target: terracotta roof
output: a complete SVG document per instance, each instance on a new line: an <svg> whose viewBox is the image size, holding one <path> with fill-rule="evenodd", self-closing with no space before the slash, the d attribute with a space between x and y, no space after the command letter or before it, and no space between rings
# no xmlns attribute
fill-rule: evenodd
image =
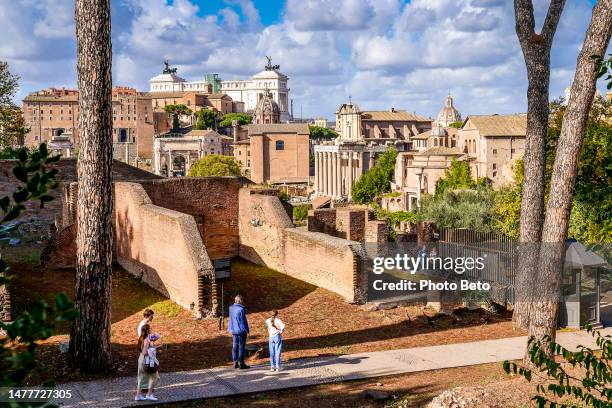
<svg viewBox="0 0 612 408"><path fill-rule="evenodd" d="M485 137L508 136L520 136L524 137L526 134L527 120L527 116L523 114L515 114L513 115L469 115L464 122L464 126L468 119L478 130L481 136Z"/></svg>
<svg viewBox="0 0 612 408"><path fill-rule="evenodd" d="M78 102L78 95L43 95L29 94L22 100L25 102L50 102L57 101L74 102Z"/></svg>
<svg viewBox="0 0 612 408"><path fill-rule="evenodd" d="M287 133L308 134L310 133L308 124L302 123L283 123L281 124L251 124L246 126L249 135L257 135L265 133Z"/></svg>
<svg viewBox="0 0 612 408"><path fill-rule="evenodd" d="M431 135L431 130L428 130L428 131L418 134L412 137L411 139L416 140L424 140L428 139Z"/></svg>
<svg viewBox="0 0 612 408"><path fill-rule="evenodd" d="M385 111L365 111L361 112L362 120L383 121L406 121L427 122L431 122L431 120L419 115L413 114L403 110L396 110L394 111L389 110Z"/></svg>
<svg viewBox="0 0 612 408"><path fill-rule="evenodd" d="M414 153L415 156L437 156L458 155L462 155L463 153L460 149L456 148L446 147L433 147L421 152Z"/></svg>

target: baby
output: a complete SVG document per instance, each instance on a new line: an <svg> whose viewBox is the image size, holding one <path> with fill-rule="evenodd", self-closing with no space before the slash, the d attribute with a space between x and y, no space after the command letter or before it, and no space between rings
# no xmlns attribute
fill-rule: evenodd
<svg viewBox="0 0 612 408"><path fill-rule="evenodd" d="M161 338L160 334L156 333L154 333L149 335L149 346L147 350L148 359L148 363L150 367L154 367L156 364L159 365L159 362L156 357L156 349L162 345L154 343L159 340Z"/></svg>

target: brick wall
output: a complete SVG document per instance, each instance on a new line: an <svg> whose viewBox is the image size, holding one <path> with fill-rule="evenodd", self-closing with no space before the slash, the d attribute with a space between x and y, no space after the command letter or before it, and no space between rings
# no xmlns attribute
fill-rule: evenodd
<svg viewBox="0 0 612 408"><path fill-rule="evenodd" d="M207 251L212 260L237 256L239 243L238 234L238 190L246 183L246 179L234 177L190 177L188 178L175 178L153 181L147 181L141 183L151 200L153 204L192 215L195 221Z"/></svg>
<svg viewBox="0 0 612 408"><path fill-rule="evenodd" d="M201 283L210 285L212 281L213 267L205 249L193 216L154 205L142 186L135 183L117 182L114 191L115 207L113 213L115 228L117 262L130 273L141 278L144 282L180 305L190 310L197 315L210 315L216 313L216 292L210 288L205 291ZM208 293L208 299L201 296L204 292Z"/></svg>
<svg viewBox="0 0 612 408"><path fill-rule="evenodd" d="M310 210L308 217L308 230L312 232L319 232L334 236L336 235L336 209L330 208L324 209Z"/></svg>
<svg viewBox="0 0 612 408"><path fill-rule="evenodd" d="M351 302L364 302L365 287L360 287L367 283L360 269L360 258L364 253L362 244L320 233L294 228L278 197L273 195L261 194L256 189L242 188L239 193L240 203L239 229L240 241L240 256L255 263L265 266L320 287L336 292ZM335 224L335 212L327 210L326 214L334 214L333 220Z"/></svg>
<svg viewBox="0 0 612 408"><path fill-rule="evenodd" d="M26 204L26 211L21 215L20 219L24 219L36 218L46 220L50 223L54 222L55 218L62 215L62 202L60 198L63 193L62 188L58 188L50 193L58 199L45 203L45 208L41 209L38 202L31 202ZM114 181L126 181L156 179L162 178L161 177L118 161L114 161L112 175ZM8 194L12 194L18 187L20 183L14 177L12 171L17 161L11 160L0 160L0 197ZM59 172L57 178L58 182L66 184L77 180L76 169L77 159L63 159L58 162L51 165L50 168L56 168Z"/></svg>
<svg viewBox="0 0 612 408"><path fill-rule="evenodd" d="M348 208L338 208L336 212L336 230L337 232L336 236L350 240L362 242L364 239L364 234L366 218L366 212L363 210L356 210Z"/></svg>

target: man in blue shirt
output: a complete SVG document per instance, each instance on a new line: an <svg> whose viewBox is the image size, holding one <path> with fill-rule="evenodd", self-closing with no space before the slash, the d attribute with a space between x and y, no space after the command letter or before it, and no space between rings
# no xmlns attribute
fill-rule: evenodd
<svg viewBox="0 0 612 408"><path fill-rule="evenodd" d="M235 303L230 306L229 311L229 315L228 332L233 335L232 358L235 368L248 369L249 367L244 361L246 340L249 330L246 314L246 310L243 305L243 301L242 297L239 293L235 298Z"/></svg>

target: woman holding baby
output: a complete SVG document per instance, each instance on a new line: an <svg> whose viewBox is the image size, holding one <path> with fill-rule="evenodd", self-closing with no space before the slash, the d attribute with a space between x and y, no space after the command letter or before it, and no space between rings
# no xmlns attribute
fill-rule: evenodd
<svg viewBox="0 0 612 408"><path fill-rule="evenodd" d="M154 388L159 381L159 376L158 369L159 363L156 357L156 349L162 345L158 343L161 335L153 333L149 324L142 325L138 343L139 356L138 361L137 392L135 398L136 401L146 401L144 400L155 401L159 400L153 395ZM143 394L146 389L146 395Z"/></svg>

